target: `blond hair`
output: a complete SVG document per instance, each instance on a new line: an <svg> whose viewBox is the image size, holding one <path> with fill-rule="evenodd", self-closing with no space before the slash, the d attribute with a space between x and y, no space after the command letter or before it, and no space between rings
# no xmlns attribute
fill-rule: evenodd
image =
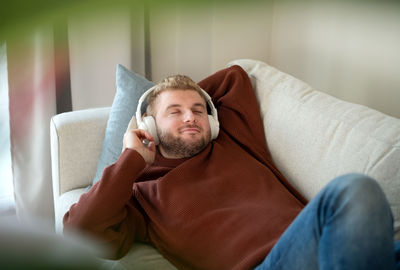
<svg viewBox="0 0 400 270"><path fill-rule="evenodd" d="M185 75L173 75L167 77L157 84L147 98L147 107L146 111L147 115L155 116L154 103L156 99L160 93L166 90L193 90L199 93L201 97L203 97L206 102L206 100L203 95L201 88L189 77Z"/></svg>

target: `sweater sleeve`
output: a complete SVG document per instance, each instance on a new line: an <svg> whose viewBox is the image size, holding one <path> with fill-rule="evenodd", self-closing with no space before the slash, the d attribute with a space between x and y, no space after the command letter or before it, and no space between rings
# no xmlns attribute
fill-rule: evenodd
<svg viewBox="0 0 400 270"><path fill-rule="evenodd" d="M219 71L199 82L199 85L210 94L218 112L218 117L220 124L220 131L224 132L238 143L243 148L261 162L266 163L271 162L270 156L265 139L263 126L258 103L250 79L245 71L241 67L236 65Z"/></svg>
<svg viewBox="0 0 400 270"><path fill-rule="evenodd" d="M269 152L265 138L264 129L258 102L247 73L239 66L236 65L221 70L199 82L200 86L209 93L218 112L218 117L220 124L220 132L223 132L234 141L248 153L271 169L271 170L280 180L304 205L307 201L285 178L279 171L275 165Z"/></svg>
<svg viewBox="0 0 400 270"><path fill-rule="evenodd" d="M133 184L146 165L144 160L136 150L126 149L121 155L116 163L106 168L103 173L101 180L94 185L87 193L83 194L77 203L72 205L70 209L65 215L63 220L64 226L64 232L71 230L78 230L87 233L94 238L98 242L100 246L105 246L107 250L111 249L107 257L113 259L117 259L125 255L129 250L134 240L144 241L146 237L146 222L138 207L133 195Z"/></svg>

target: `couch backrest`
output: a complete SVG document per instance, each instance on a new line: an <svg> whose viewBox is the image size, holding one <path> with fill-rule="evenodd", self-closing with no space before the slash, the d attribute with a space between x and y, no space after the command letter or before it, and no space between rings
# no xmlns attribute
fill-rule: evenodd
<svg viewBox="0 0 400 270"><path fill-rule="evenodd" d="M400 119L391 117L367 107L343 101L313 89L309 85L262 62L251 60L235 60L228 65L237 64L243 67L248 73L252 81L260 105L267 143L273 159L280 170L297 189L310 200L313 196L334 177L347 173L356 172L363 173L373 177L379 182L390 202L395 219L395 226L400 229Z"/></svg>

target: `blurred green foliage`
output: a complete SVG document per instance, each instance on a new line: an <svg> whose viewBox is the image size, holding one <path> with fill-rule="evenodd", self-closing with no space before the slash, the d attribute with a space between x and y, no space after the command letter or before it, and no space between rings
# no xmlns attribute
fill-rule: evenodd
<svg viewBox="0 0 400 270"><path fill-rule="evenodd" d="M121 6L128 9L134 9L146 5L151 8L154 5L163 7L174 6L182 4L187 6L192 4L197 6L202 5L211 5L216 4L231 7L235 5L244 5L257 4L257 2L281 2L286 3L291 1L299 3L299 0L0 0L0 40L18 37L22 32L31 30L37 25L48 23L53 24L59 20L62 20L72 15L86 17L99 11ZM319 3L324 2L358 2L358 4L363 5L374 2L381 5L388 4L400 6L400 0L302 0L303 4L304 1L311 2L315 1Z"/></svg>
<svg viewBox="0 0 400 270"><path fill-rule="evenodd" d="M127 9L142 8L145 4L149 7L154 6L162 7L175 6L180 4L189 5L207 5L216 3L221 4L233 5L260 1L264 2L269 0L249 0L245 1L239 0L0 0L0 40L18 37L23 32L28 32L33 29L38 25L43 24L53 24L72 15L86 17L97 12L120 6Z"/></svg>

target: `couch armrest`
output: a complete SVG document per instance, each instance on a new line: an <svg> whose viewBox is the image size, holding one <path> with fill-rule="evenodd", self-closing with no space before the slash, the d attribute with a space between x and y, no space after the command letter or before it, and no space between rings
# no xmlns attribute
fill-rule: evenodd
<svg viewBox="0 0 400 270"><path fill-rule="evenodd" d="M100 155L110 108L106 107L69 112L56 115L51 119L50 126L52 172L53 190L55 207L57 210L58 198L64 193L71 190L88 186L91 182L96 172L97 162Z"/></svg>

